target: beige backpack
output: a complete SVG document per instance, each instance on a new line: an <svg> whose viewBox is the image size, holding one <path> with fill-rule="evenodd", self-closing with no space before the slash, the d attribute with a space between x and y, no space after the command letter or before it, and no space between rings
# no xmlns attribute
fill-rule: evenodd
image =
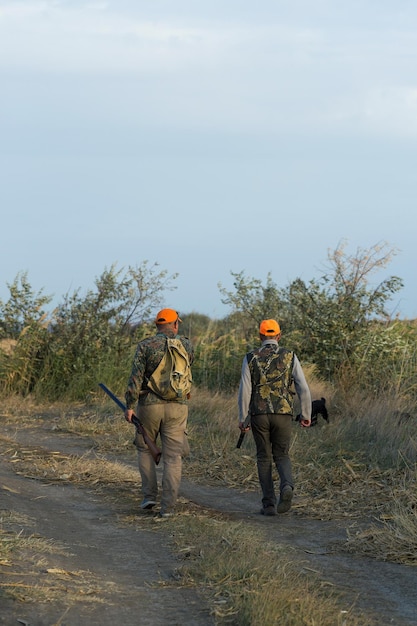
<svg viewBox="0 0 417 626"><path fill-rule="evenodd" d="M176 338L167 338L166 351L160 363L149 379L148 386L154 393L166 400L185 400L189 395L192 385L192 377L188 354L181 340Z"/></svg>

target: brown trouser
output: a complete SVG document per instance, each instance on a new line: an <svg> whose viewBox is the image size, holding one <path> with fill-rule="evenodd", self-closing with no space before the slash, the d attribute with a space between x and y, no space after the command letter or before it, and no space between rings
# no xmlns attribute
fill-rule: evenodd
<svg viewBox="0 0 417 626"><path fill-rule="evenodd" d="M169 512L174 508L177 501L182 471L182 457L188 453L188 444L185 432L187 424L188 412L188 405L175 402L167 402L159 404L139 405L138 410L138 416L149 436L154 440L160 435L162 448L163 473L162 478L161 512ZM138 461L142 484L142 491L144 498L156 499L158 492L157 476L155 463L141 435L137 435L135 441L138 451Z"/></svg>

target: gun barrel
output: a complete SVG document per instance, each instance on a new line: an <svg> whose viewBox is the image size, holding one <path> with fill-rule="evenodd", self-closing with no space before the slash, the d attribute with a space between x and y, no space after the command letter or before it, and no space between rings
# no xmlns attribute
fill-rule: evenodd
<svg viewBox="0 0 417 626"><path fill-rule="evenodd" d="M134 413L132 417L132 422L135 426L138 432L142 435L145 442L148 447L156 465L158 465L160 461L161 456L161 452L154 441L149 437L145 429L140 421ZM118 397L113 394L103 383L98 383L101 389L124 411L126 410L126 405L121 402Z"/></svg>
<svg viewBox="0 0 417 626"><path fill-rule="evenodd" d="M126 406L120 401L118 397L113 394L103 383L99 383L99 385L112 399L124 412L126 410Z"/></svg>

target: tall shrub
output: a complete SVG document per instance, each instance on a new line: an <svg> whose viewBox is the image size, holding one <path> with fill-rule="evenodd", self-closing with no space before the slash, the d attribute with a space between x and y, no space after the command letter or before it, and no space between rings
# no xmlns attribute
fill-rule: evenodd
<svg viewBox="0 0 417 626"><path fill-rule="evenodd" d="M42 290L37 292L32 289L26 272L18 273L13 283L7 284L10 294L9 299L5 302L0 299L0 391L5 394L26 394L34 388L48 339L47 329L49 324L50 318L45 308L52 300L51 296L44 295Z"/></svg>
<svg viewBox="0 0 417 626"><path fill-rule="evenodd" d="M256 333L259 322L264 318L278 318L283 332L282 344L295 350L302 359L315 364L320 375L331 380L336 379L340 370L355 367L359 362L364 346L369 344L377 328L379 340L384 342L384 333L389 331L391 321L386 308L389 301L402 286L402 280L394 275L373 286L370 278L387 265L395 253L386 243L374 245L368 250L358 249L352 256L346 252L346 243L342 242L336 249L328 254L329 268L320 278L311 280L307 283L298 278L284 288L277 288L269 274L265 286L259 280L245 277L244 273L234 274L234 291L228 291L220 286L225 302L234 308L235 313L239 312L246 323L246 338ZM377 327L372 322L379 321Z"/></svg>
<svg viewBox="0 0 417 626"><path fill-rule="evenodd" d="M65 296L62 303L57 306L45 325L44 318L34 318L29 325L23 328L16 326L15 335L17 342L12 356L0 358L0 369L7 384L3 384L3 392L26 394L31 392L43 398L54 399L58 398L75 399L85 398L104 376L108 382L123 379L124 383L128 374L136 342L148 332L148 323L156 307L161 304L165 291L173 289L172 283L178 275L158 270L158 263L151 266L146 261L136 268L129 267L125 273L114 266L104 272L95 282L95 289L89 290L83 295L79 289ZM2 317L4 329L11 327L8 319L12 319L10 305ZM24 292L32 293L28 287Z"/></svg>

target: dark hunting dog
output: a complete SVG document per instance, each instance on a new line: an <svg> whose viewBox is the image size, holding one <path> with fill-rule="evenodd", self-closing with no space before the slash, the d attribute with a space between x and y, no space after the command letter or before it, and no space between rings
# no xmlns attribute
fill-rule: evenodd
<svg viewBox="0 0 417 626"><path fill-rule="evenodd" d="M329 417L328 412L326 406L326 401L324 397L320 398L322 399L312 401L311 425L312 426L316 426L318 419L318 415L321 415L324 420L329 424ZM298 414L294 420L299 422L301 418L301 414Z"/></svg>

